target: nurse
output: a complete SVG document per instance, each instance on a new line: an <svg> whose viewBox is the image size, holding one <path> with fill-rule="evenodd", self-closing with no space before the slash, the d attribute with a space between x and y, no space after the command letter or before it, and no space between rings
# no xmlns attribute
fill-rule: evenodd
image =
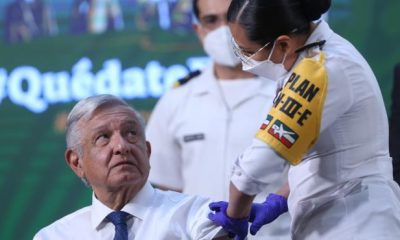
<svg viewBox="0 0 400 240"><path fill-rule="evenodd" d="M236 52L242 61L244 70L277 81L280 88L273 105L259 129L251 145L235 162L230 188L229 204L222 202L213 203L210 207L214 212L209 215L210 219L222 226L238 239L244 239L247 234L248 221L253 222L249 231L254 235L261 225L272 221L286 210L286 202L292 218L291 229L292 239L400 239L400 190L393 180L392 171L392 161L388 149L388 122L383 100L377 81L369 65L352 44L332 31L326 22L317 20L330 8L331 0L233 0L228 11L228 19ZM277 195L271 194L263 204L251 204L255 195L265 189L273 175L272 161L278 165L283 158L291 164L288 179L288 187L280 189Z"/></svg>

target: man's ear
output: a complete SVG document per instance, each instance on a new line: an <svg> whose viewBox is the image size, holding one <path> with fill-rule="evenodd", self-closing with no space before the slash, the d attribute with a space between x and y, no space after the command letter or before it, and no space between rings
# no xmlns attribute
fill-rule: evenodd
<svg viewBox="0 0 400 240"><path fill-rule="evenodd" d="M84 171L82 167L82 160L77 152L71 149L67 149L65 152L65 159L67 163L77 176L81 178L84 177Z"/></svg>
<svg viewBox="0 0 400 240"><path fill-rule="evenodd" d="M151 154L151 145L149 141L146 141L146 145L148 156L149 158Z"/></svg>

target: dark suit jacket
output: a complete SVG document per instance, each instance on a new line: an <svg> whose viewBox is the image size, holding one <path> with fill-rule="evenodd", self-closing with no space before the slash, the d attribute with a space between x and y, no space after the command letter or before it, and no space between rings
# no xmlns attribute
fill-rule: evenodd
<svg viewBox="0 0 400 240"><path fill-rule="evenodd" d="M389 146L390 153L393 159L393 172L395 181L400 185L400 63L396 65L394 73L394 81L392 93L392 97L391 114L390 119Z"/></svg>

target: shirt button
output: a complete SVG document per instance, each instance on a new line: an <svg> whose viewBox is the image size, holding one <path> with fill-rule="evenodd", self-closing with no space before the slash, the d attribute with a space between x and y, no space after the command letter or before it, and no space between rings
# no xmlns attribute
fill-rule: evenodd
<svg viewBox="0 0 400 240"><path fill-rule="evenodd" d="M243 174L239 171L237 171L236 170L235 175L240 176Z"/></svg>

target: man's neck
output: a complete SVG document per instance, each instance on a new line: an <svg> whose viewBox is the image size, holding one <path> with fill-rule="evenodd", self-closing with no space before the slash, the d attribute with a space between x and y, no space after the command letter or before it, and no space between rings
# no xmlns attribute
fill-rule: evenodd
<svg viewBox="0 0 400 240"><path fill-rule="evenodd" d="M142 186L138 188L124 188L116 190L94 190L96 198L105 205L110 208L117 211L122 209L129 201L136 196L138 192L142 189L143 186Z"/></svg>
<svg viewBox="0 0 400 240"><path fill-rule="evenodd" d="M220 80L232 80L241 79L254 78L255 74L254 76L252 73L246 72L242 70L242 66L240 63L239 65L235 67L231 67L225 66L218 64L214 64L214 73L217 79Z"/></svg>

